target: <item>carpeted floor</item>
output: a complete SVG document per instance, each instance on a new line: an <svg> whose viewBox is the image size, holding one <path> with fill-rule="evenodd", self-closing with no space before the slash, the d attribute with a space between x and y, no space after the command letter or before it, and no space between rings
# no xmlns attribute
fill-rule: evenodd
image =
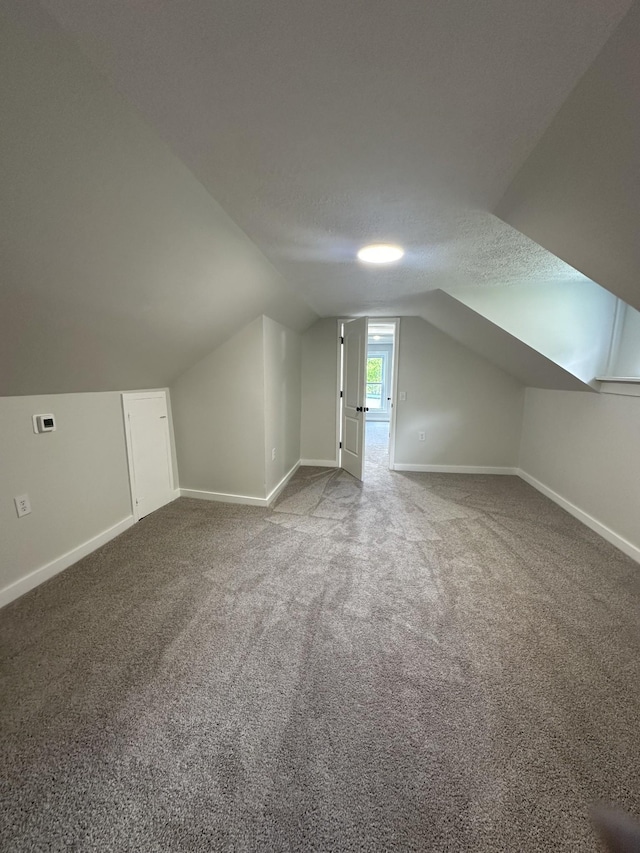
<svg viewBox="0 0 640 853"><path fill-rule="evenodd" d="M366 423L365 444L365 462L369 470L369 477L365 476L365 480L369 480L371 476L375 476L376 471L381 467L388 470L389 464L389 432L390 426L389 422L377 421L370 421Z"/></svg>
<svg viewBox="0 0 640 853"><path fill-rule="evenodd" d="M273 510L180 499L150 516L91 556L5 609L0 618L3 651L0 846L3 851L492 851L594 851L599 849L588 823L588 806L604 798L640 816L640 568L517 478L388 473L383 448L371 448L365 485L337 470L301 468Z"/></svg>

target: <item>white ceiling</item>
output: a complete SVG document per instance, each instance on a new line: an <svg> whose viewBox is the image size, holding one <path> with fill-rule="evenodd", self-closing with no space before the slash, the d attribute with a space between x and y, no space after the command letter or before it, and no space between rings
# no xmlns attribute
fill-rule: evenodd
<svg viewBox="0 0 640 853"><path fill-rule="evenodd" d="M73 36L89 58L128 97L225 210L308 303L321 315L406 313L418 294L437 288L562 279L576 274L569 267L489 214L563 102L631 4L629 0L398 0L394 2L327 0L180 0L41 0L43 5ZM357 246L376 239L397 241L408 249L403 263L390 270L363 268L352 260Z"/></svg>

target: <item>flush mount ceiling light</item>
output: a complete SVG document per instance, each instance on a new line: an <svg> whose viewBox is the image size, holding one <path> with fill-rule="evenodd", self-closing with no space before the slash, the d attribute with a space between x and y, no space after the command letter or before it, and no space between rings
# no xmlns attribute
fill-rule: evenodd
<svg viewBox="0 0 640 853"><path fill-rule="evenodd" d="M373 244L364 247L359 250L357 254L358 259L366 263L379 264L384 264L391 263L400 259L404 255L404 251L400 246L385 244Z"/></svg>

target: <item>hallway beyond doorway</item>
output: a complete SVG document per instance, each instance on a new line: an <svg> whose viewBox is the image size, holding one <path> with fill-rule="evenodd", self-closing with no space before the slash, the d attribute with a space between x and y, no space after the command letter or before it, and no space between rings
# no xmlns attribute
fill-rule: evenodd
<svg viewBox="0 0 640 853"><path fill-rule="evenodd" d="M365 430L365 469L369 470L381 467L385 469L389 469L389 432L390 426L389 421L374 421L367 419Z"/></svg>

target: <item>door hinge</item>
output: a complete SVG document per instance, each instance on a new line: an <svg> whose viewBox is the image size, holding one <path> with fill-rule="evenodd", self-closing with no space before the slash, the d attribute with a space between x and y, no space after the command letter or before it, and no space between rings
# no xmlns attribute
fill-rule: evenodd
<svg viewBox="0 0 640 853"><path fill-rule="evenodd" d="M342 443L340 440L339 444L339 448L342 449Z"/></svg>
<svg viewBox="0 0 640 853"><path fill-rule="evenodd" d="M340 394L340 398L344 397L343 396L343 392L341 389Z"/></svg>
<svg viewBox="0 0 640 853"><path fill-rule="evenodd" d="M341 344L344 344L344 336L341 336Z"/></svg>

